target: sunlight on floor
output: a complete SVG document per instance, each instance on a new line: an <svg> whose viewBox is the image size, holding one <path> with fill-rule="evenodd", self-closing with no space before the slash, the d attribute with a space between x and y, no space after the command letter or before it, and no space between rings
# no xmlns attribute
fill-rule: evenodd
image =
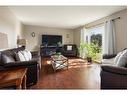
<svg viewBox="0 0 127 95"><path fill-rule="evenodd" d="M51 61L49 60L45 62L48 64L51 64Z"/></svg>
<svg viewBox="0 0 127 95"><path fill-rule="evenodd" d="M77 58L78 59L70 59L68 60L69 68L76 68L85 67L89 67L93 65L94 64L90 64L85 60ZM47 60L46 63L47 64L51 64L51 60Z"/></svg>

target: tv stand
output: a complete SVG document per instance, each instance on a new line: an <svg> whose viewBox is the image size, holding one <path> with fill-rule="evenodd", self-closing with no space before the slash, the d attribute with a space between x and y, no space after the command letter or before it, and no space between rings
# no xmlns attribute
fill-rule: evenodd
<svg viewBox="0 0 127 95"><path fill-rule="evenodd" d="M49 57L53 54L57 52L61 52L61 48L63 47L55 46L50 46L44 47L46 46L41 46L40 49L40 53L42 57Z"/></svg>

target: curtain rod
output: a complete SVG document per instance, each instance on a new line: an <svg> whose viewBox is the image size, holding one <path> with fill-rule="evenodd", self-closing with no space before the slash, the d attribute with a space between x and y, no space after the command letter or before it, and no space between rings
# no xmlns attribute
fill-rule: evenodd
<svg viewBox="0 0 127 95"><path fill-rule="evenodd" d="M89 26L85 28L90 28L98 26L104 24L104 22L103 22L90 26Z"/></svg>
<svg viewBox="0 0 127 95"><path fill-rule="evenodd" d="M89 28L93 27L104 24L105 22L106 21L99 23L98 24L87 27L85 28ZM121 17L116 17L118 18L110 19L113 21L119 19L121 19ZM106 23L108 22L107 20Z"/></svg>
<svg viewBox="0 0 127 95"><path fill-rule="evenodd" d="M113 21L121 18L119 17L115 18L111 20Z"/></svg>
<svg viewBox="0 0 127 95"><path fill-rule="evenodd" d="M114 21L121 18L119 17L115 18L110 20L113 21ZM106 23L108 22L107 20Z"/></svg>

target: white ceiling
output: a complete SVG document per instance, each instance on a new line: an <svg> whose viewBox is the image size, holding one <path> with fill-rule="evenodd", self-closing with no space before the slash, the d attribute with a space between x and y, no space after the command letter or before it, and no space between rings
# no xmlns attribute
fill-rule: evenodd
<svg viewBox="0 0 127 95"><path fill-rule="evenodd" d="M63 28L72 29L76 28L85 24L96 20L109 15L113 13L121 10L127 8L126 6L17 6L13 7L9 7L14 13L18 18L21 21L25 24L28 25L36 25L48 27L52 27Z"/></svg>

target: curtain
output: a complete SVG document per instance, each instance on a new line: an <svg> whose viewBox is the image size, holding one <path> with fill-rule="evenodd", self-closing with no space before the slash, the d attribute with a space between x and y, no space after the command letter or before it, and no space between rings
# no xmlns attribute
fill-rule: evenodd
<svg viewBox="0 0 127 95"><path fill-rule="evenodd" d="M109 22L108 20L105 24L105 31L103 37L103 54L109 54L107 55L112 54L116 54L117 49L116 46L116 38L115 25L114 21L110 20Z"/></svg>
<svg viewBox="0 0 127 95"><path fill-rule="evenodd" d="M86 29L84 26L82 29L81 27L80 34L80 45L83 43L87 42L86 41L85 37ZM85 54L84 49L83 51L79 51L79 55L80 54L79 56L82 58L85 58L86 55Z"/></svg>
<svg viewBox="0 0 127 95"><path fill-rule="evenodd" d="M83 43L85 40L85 35L86 29L83 27L80 32L81 34L80 43Z"/></svg>

